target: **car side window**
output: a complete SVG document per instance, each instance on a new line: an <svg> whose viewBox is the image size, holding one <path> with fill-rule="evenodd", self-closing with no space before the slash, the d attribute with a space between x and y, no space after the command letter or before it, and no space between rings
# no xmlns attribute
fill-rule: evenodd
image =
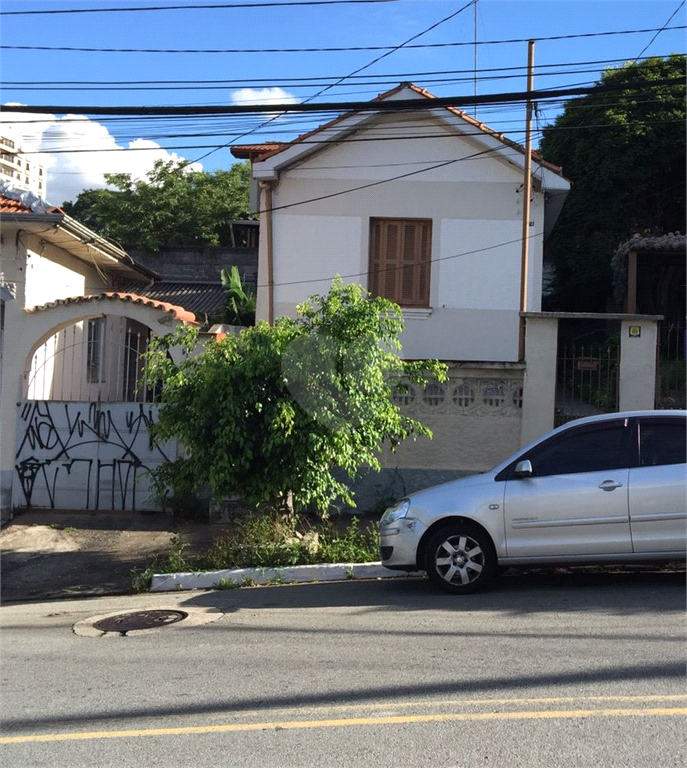
<svg viewBox="0 0 687 768"><path fill-rule="evenodd" d="M629 456L627 446L628 427L623 424L612 424L602 426L584 427L561 436L539 447L529 456L535 476L571 474L619 469L629 466Z"/></svg>
<svg viewBox="0 0 687 768"><path fill-rule="evenodd" d="M687 450L687 431L685 423L678 420L660 419L640 420L640 466L655 466L685 463Z"/></svg>

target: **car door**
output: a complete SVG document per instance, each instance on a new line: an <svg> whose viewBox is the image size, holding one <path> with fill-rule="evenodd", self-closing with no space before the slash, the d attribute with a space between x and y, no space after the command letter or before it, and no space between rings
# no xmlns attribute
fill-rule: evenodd
<svg viewBox="0 0 687 768"><path fill-rule="evenodd" d="M683 416L655 416L639 417L639 452L637 464L630 469L629 482L629 504L631 529L634 551L639 553L685 551L687 514L686 507L686 421Z"/></svg>
<svg viewBox="0 0 687 768"><path fill-rule="evenodd" d="M617 419L572 427L548 439L518 458L530 460L534 473L529 477L515 478L514 471L517 461L512 464L510 475L506 482L504 508L507 554L509 558L616 554L632 551L628 507L628 481L632 425L629 419Z"/></svg>

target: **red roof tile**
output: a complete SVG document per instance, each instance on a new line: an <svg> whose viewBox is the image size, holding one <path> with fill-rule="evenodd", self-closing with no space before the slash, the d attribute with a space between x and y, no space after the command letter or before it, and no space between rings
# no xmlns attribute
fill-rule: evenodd
<svg viewBox="0 0 687 768"><path fill-rule="evenodd" d="M163 309L175 319L185 323L198 325L195 315L182 307L168 303L140 296L132 293L111 292L60 299L26 310L30 312L40 311L63 305L84 303L96 301L123 301Z"/></svg>
<svg viewBox="0 0 687 768"><path fill-rule="evenodd" d="M32 209L20 201L19 201L0 194L0 214L32 214ZM47 212L51 214L55 213L64 215L64 211L57 206L53 206Z"/></svg>

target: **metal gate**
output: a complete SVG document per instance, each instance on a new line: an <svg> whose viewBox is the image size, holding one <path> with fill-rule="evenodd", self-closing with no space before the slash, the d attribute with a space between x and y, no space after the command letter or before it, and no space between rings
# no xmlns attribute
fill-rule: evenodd
<svg viewBox="0 0 687 768"><path fill-rule="evenodd" d="M571 343L559 347L557 362L556 406L554 422L556 426L581 417L610 412L618 411L619 370L620 350L618 341L610 340L604 343L587 345Z"/></svg>
<svg viewBox="0 0 687 768"><path fill-rule="evenodd" d="M658 335L659 340L655 408L660 409L683 409L687 408L686 385L687 328L684 323L664 322L659 324Z"/></svg>

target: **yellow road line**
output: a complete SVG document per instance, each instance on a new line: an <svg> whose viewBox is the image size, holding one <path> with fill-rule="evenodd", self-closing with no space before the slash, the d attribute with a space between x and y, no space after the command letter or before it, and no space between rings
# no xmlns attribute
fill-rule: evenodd
<svg viewBox="0 0 687 768"><path fill-rule="evenodd" d="M594 709L468 713L443 713L437 714L334 719L303 721L284 721L149 729L137 729L114 731L101 731L1 737L0 744L11 744L45 742L72 741L119 738L134 738L148 736L165 736L241 732L281 729L286 730L415 723L471 721L560 719L603 717L646 717L687 716L687 707L681 708L656 708Z"/></svg>

